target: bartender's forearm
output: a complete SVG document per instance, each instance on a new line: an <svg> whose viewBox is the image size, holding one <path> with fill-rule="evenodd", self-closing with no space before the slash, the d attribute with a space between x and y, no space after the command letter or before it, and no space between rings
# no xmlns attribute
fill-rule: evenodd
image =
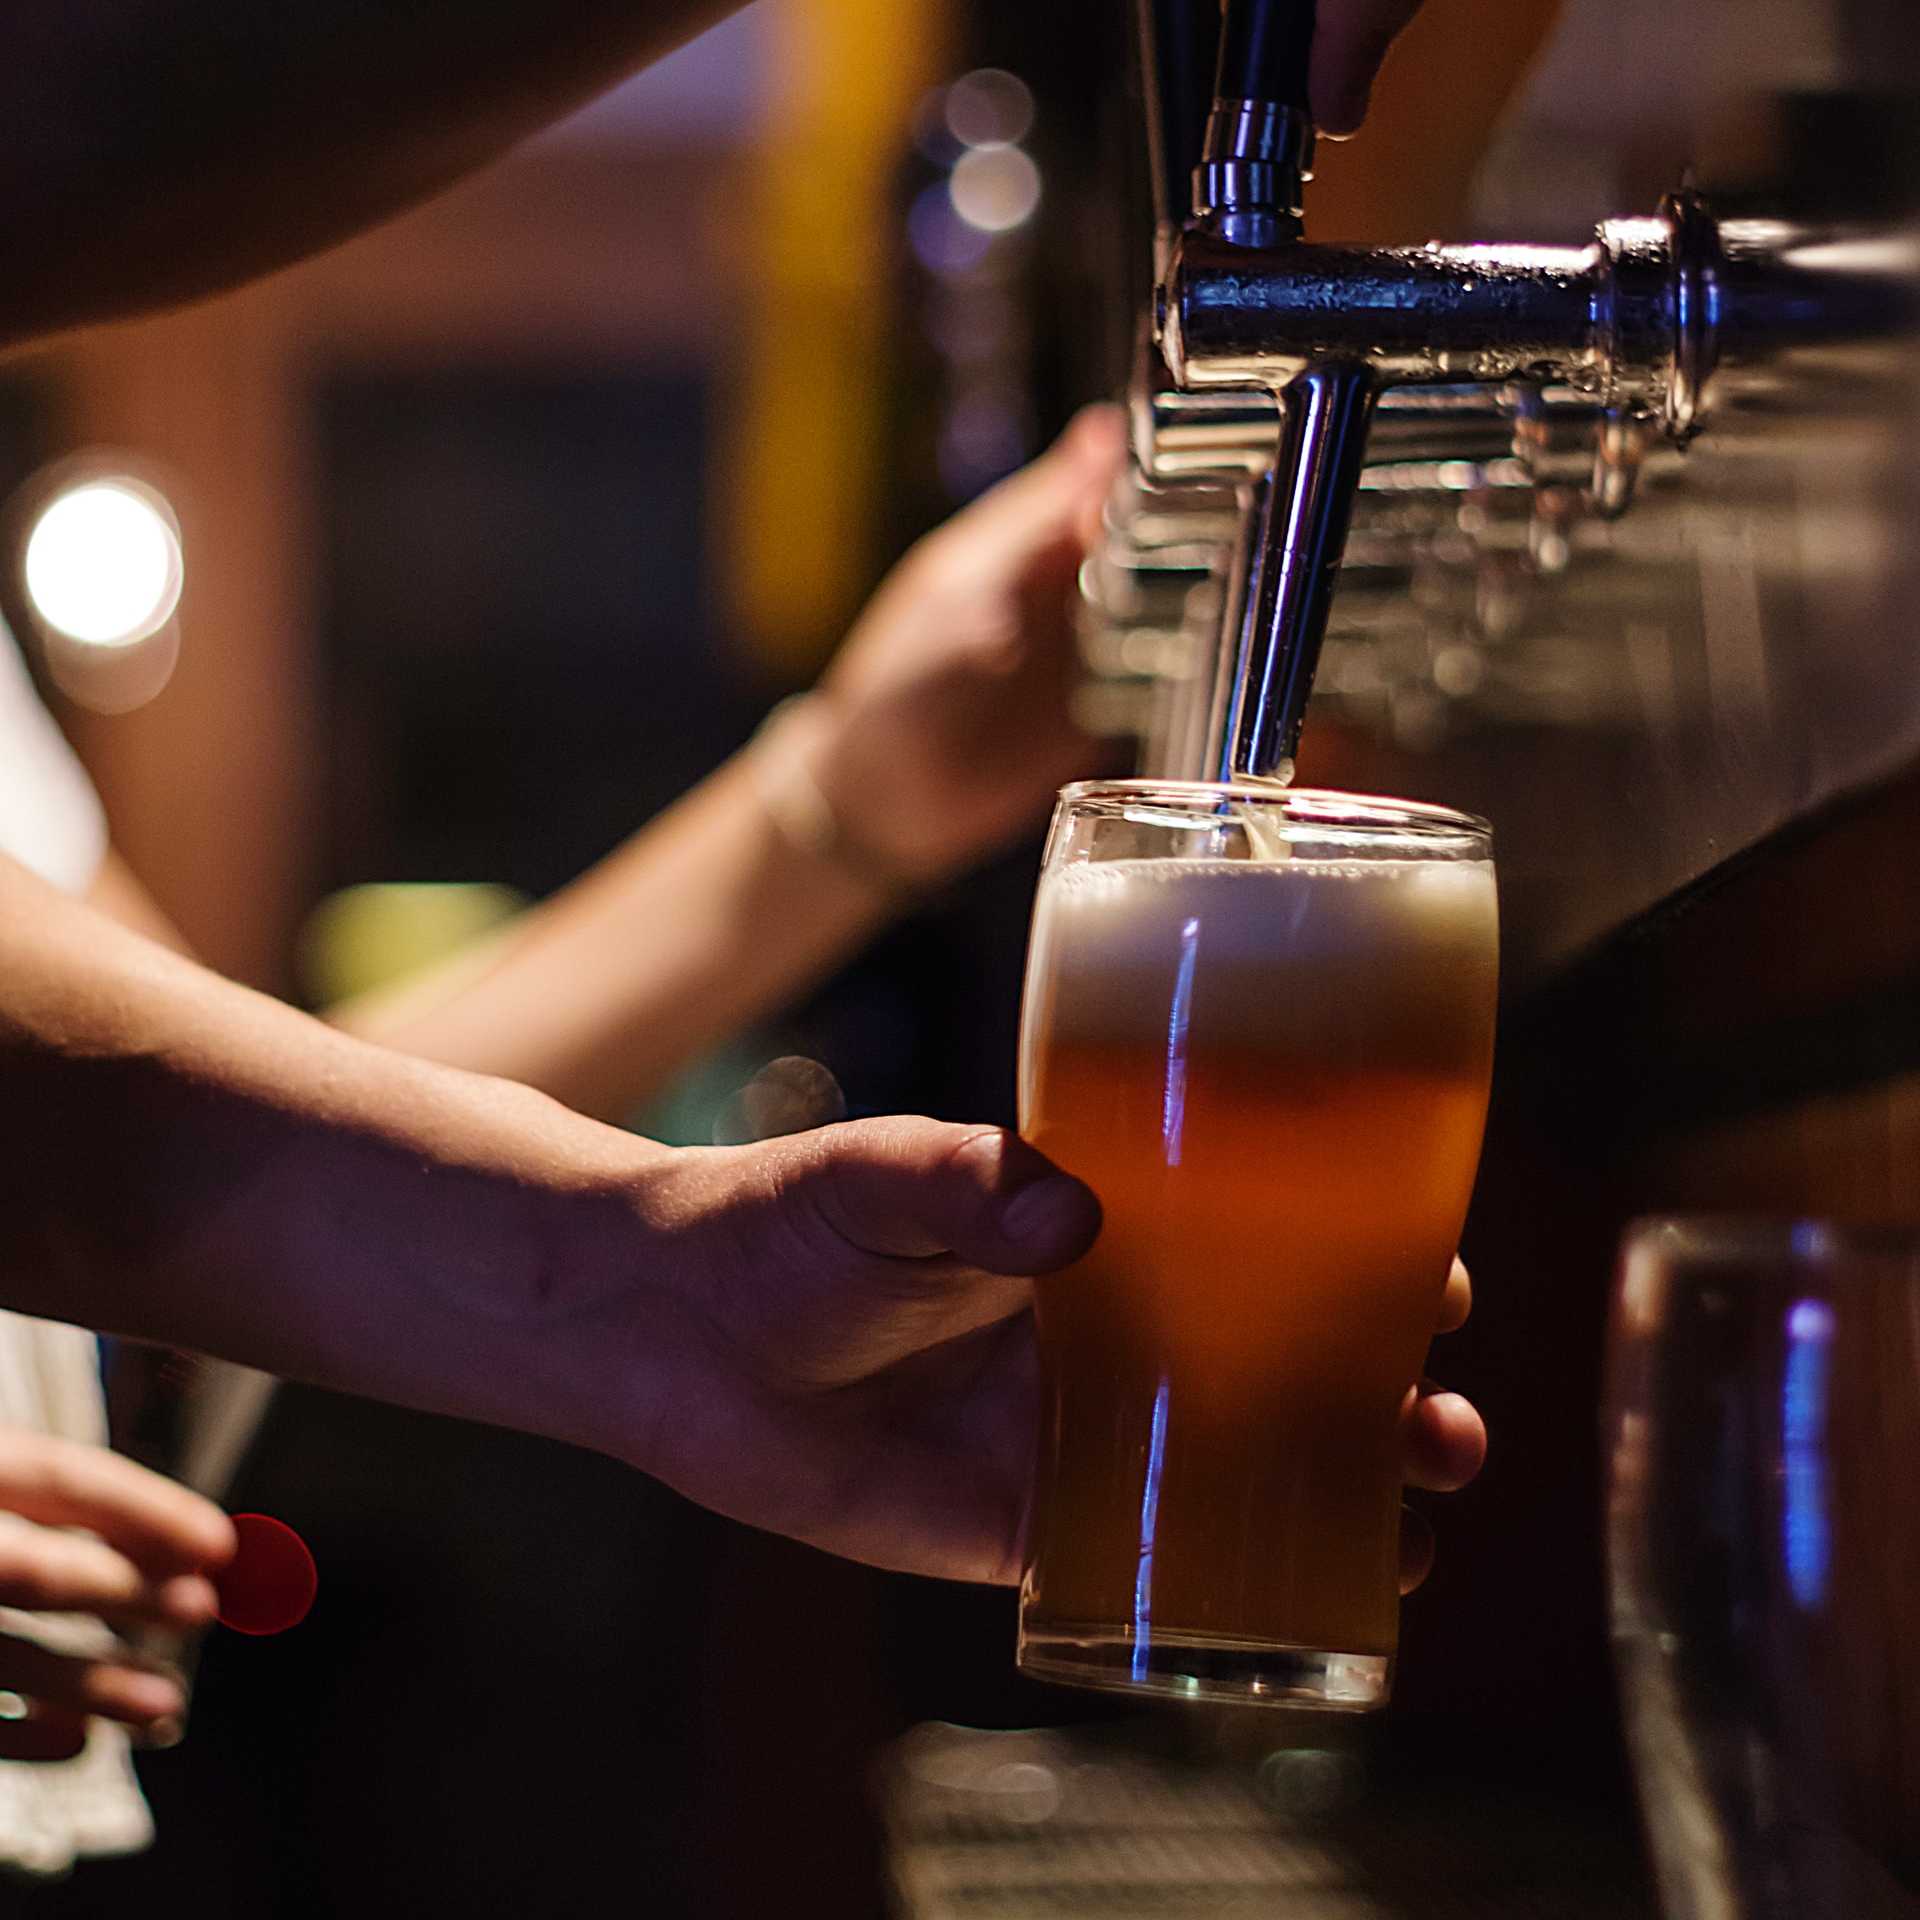
<svg viewBox="0 0 1920 1920"><path fill-rule="evenodd" d="M0 319L0 347L64 327L194 298L319 249L442 188L741 4L738 0L386 0L11 0L0 12Z"/></svg>
<svg viewBox="0 0 1920 1920"><path fill-rule="evenodd" d="M531 1085L585 1113L624 1118L703 1053L803 993L879 927L899 903L884 887L839 860L795 846L777 828L757 785L761 742L737 756L575 883L517 920L495 940L397 986L334 1009L330 1017L350 1031L394 1048Z"/></svg>
<svg viewBox="0 0 1920 1920"><path fill-rule="evenodd" d="M647 1176L667 1151L579 1118L535 1093L372 1048L160 950L0 860L0 1304L217 1354L290 1376L604 1444L606 1434L568 1431L569 1407L605 1409L615 1389L592 1375L600 1343L569 1337L568 1325L617 1294L640 1303L659 1244L646 1213ZM640 1370L646 1355L628 1347L604 1362Z"/></svg>
<svg viewBox="0 0 1920 1920"><path fill-rule="evenodd" d="M801 995L875 932L900 905L900 896L837 859L793 845L778 829L763 796L755 761L767 744L756 741L577 880L500 931L464 945L443 962L323 1012L332 1025L387 1048L522 1083L589 1115L624 1120L703 1054ZM184 955L189 946L122 861L110 855L86 897L100 912Z"/></svg>

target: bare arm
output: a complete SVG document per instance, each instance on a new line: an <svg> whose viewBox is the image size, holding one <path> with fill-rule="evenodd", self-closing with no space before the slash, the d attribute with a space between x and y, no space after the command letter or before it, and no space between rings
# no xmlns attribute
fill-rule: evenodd
<svg viewBox="0 0 1920 1920"><path fill-rule="evenodd" d="M522 1083L583 1113L617 1121L630 1115L701 1054L801 993L892 914L897 898L842 861L792 844L781 834L760 795L754 748L729 762L656 820L554 897L415 974L322 1011L330 1025L393 1050ZM124 860L110 854L86 894L87 903L120 924L184 956L190 946Z"/></svg>
<svg viewBox="0 0 1920 1920"><path fill-rule="evenodd" d="M756 791L755 769L745 754L732 761L582 878L496 935L422 974L332 1010L336 1025L387 1046L536 1086L578 1110L611 1119L629 1115L701 1054L800 994L891 915L892 900L845 865L783 840Z"/></svg>
<svg viewBox="0 0 1920 1920"><path fill-rule="evenodd" d="M87 0L11 0L0 18L0 234L0 347L72 325L198 297L314 251L435 192L734 9L740 0L389 0Z"/></svg>
<svg viewBox="0 0 1920 1920"><path fill-rule="evenodd" d="M369 1047L163 951L0 860L0 1265L12 1307L229 1356L301 1377L530 1425L501 1337L552 1255L565 1199L636 1181L665 1151L575 1117L536 1094ZM489 1348L505 1371L487 1384Z"/></svg>
<svg viewBox="0 0 1920 1920"><path fill-rule="evenodd" d="M195 958L190 944L117 851L109 848L84 896L88 905L123 926L183 957Z"/></svg>
<svg viewBox="0 0 1920 1920"><path fill-rule="evenodd" d="M780 835L760 796L755 767L742 754L551 900L417 973L322 1012L329 1024L395 1051L522 1083L582 1113L617 1121L632 1114L701 1054L799 994L890 916L892 898L839 861L795 847ZM85 897L96 910L180 955L191 947L124 861L110 854Z"/></svg>
<svg viewBox="0 0 1920 1920"><path fill-rule="evenodd" d="M1077 672L1068 600L1087 522L1097 510L1120 452L1118 419L1095 409L1044 456L922 543L882 588L816 695L574 883L514 922L416 975L328 1011L332 1024L385 1047L532 1086L581 1112L622 1119L707 1050L798 996L908 901L915 886L935 884L1044 816L1059 783L1097 763L1098 749L1072 726L1068 700ZM99 911L181 955L189 946L125 864L110 854L86 896ZM811 846L780 824L770 792L795 783L830 804L854 843L841 849Z"/></svg>
<svg viewBox="0 0 1920 1920"><path fill-rule="evenodd" d="M5 1305L216 1354L288 1376L568 1439L625 1458L716 1509L860 1558L957 1577L1012 1578L1035 1413L1024 1279L1083 1252L1098 1222L1088 1193L1000 1130L904 1119L836 1127L755 1148L670 1151L578 1117L533 1091L371 1047L164 952L0 857L0 1273Z"/></svg>
<svg viewBox="0 0 1920 1920"><path fill-rule="evenodd" d="M1038 1406L1026 1280L1084 1253L1099 1224L1093 1197L1002 1130L904 1118L837 1126L747 1149L665 1150L572 1115L534 1092L369 1047L163 951L0 858L0 1276L7 1305L245 1361L289 1376L569 1439L626 1459L715 1510L874 1563L957 1578L1016 1578ZM1406 1409L1406 1469L1419 1484L1457 1485L1477 1468L1483 1440L1476 1415L1453 1395L1426 1394Z"/></svg>
<svg viewBox="0 0 1920 1920"><path fill-rule="evenodd" d="M192 299L293 261L431 195L743 4L737 0L382 0L8 0L0 19L0 239L0 350L42 333ZM1419 0L1322 0L1312 76L1314 110L1327 131L1350 132L1360 123L1374 71Z"/></svg>
<svg viewBox="0 0 1920 1920"><path fill-rule="evenodd" d="M800 993L890 915L892 898L839 861L795 847L780 835L759 794L755 767L742 754L551 900L417 973L322 1012L329 1024L395 1051L522 1083L582 1113L617 1121L628 1117L699 1055ZM192 957L189 944L125 862L111 853L85 895L89 906L176 953Z"/></svg>
<svg viewBox="0 0 1920 1920"><path fill-rule="evenodd" d="M530 1084L583 1111L621 1118L703 1052L801 993L904 905L913 886L935 884L1043 818L1059 783L1098 764L1098 748L1073 728L1068 704L1077 669L1068 603L1086 521L1097 511L1120 451L1118 420L1100 411L1083 418L1053 450L923 543L879 592L817 694L593 870L476 951L333 1012L339 1025L387 1045ZM766 791L798 779L828 802L854 844L840 852L813 848L778 825Z"/></svg>

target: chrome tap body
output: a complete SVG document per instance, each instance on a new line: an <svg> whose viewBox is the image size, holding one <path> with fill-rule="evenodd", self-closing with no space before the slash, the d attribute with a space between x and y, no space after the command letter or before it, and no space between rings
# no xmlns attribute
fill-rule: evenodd
<svg viewBox="0 0 1920 1920"><path fill-rule="evenodd" d="M1715 351L1724 259L1717 228L1693 196L1672 197L1654 219L1608 221L1587 247L1479 246L1360 249L1301 240L1298 202L1311 162L1312 132L1299 105L1257 114L1244 98L1217 101L1194 182L1195 214L1166 253L1156 296L1155 335L1176 390L1267 391L1279 404L1270 458L1253 466L1251 509L1258 529L1234 567L1200 770L1214 777L1290 777L1379 395L1390 386L1531 383L1571 387L1617 422L1612 473L1593 492L1613 512L1626 504L1639 443L1624 423L1654 420L1681 442L1702 424ZM1175 422L1207 436L1229 471L1246 450L1231 434L1254 424L1243 404L1239 418ZM1223 75L1236 12L1230 5L1223 33Z"/></svg>

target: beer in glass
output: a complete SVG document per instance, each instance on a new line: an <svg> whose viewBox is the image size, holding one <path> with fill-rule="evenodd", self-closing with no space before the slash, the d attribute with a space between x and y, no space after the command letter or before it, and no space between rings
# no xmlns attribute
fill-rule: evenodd
<svg viewBox="0 0 1920 1920"><path fill-rule="evenodd" d="M1034 1518L1021 1597L1020 1667L1041 1678L1218 1699L1367 1708L1387 1698L1397 1633L1401 1410L1432 1335L1477 1167L1492 1056L1497 956L1495 889L1486 824L1439 808L1260 786L1118 780L1067 788L1056 813L1035 908L1021 1037L1021 1134L1096 1191L1105 1225L1089 1256L1036 1288L1043 1391Z"/></svg>

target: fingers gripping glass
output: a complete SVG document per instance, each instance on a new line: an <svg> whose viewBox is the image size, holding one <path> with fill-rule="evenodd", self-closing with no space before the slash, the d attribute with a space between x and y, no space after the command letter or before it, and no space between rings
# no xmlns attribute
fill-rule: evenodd
<svg viewBox="0 0 1920 1920"><path fill-rule="evenodd" d="M1021 1133L1099 1193L1106 1223L1090 1256L1037 1288L1043 1403L1030 1558L1022 1588L1019 1665L1039 1678L1218 1699L1368 1708L1386 1699L1397 1635L1400 1407L1422 1364L1474 1179L1491 1067L1497 960L1495 886L1485 823L1439 809L1259 787L1129 781L1067 788L1056 812L1035 910L1021 1039Z"/></svg>

